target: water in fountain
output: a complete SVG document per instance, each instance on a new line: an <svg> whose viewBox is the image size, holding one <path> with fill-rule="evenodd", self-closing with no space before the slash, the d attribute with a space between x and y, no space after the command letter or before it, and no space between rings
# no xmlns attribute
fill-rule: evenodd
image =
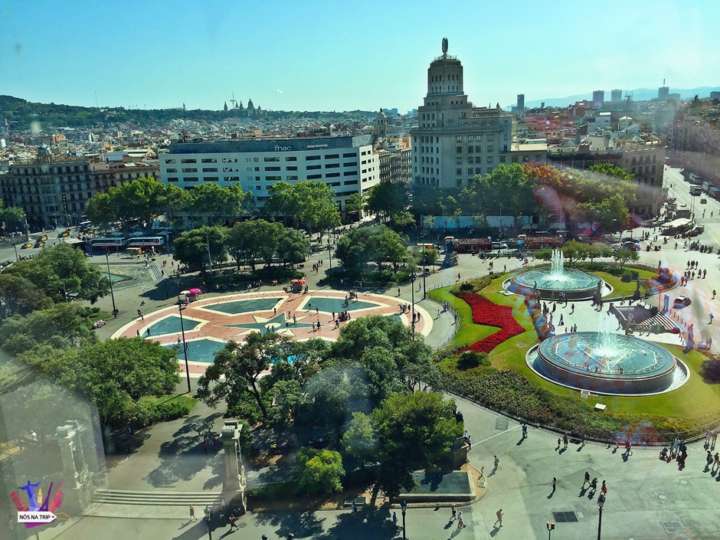
<svg viewBox="0 0 720 540"><path fill-rule="evenodd" d="M593 350L593 354L604 358L606 362L606 370L614 370L617 365L625 356L625 352L618 342L616 328L617 323L614 317L608 314L601 318L598 328L596 346Z"/></svg>
<svg viewBox="0 0 720 540"><path fill-rule="evenodd" d="M567 276L564 272L564 255L561 249L554 249L551 254L551 267L550 278L557 281L561 281L566 280Z"/></svg>

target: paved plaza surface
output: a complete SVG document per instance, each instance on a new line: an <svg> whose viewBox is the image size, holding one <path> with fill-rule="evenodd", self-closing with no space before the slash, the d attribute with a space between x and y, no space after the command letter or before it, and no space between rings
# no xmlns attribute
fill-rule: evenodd
<svg viewBox="0 0 720 540"><path fill-rule="evenodd" d="M701 442L689 444L686 468L680 472L675 461L668 463L658 460L658 448L636 448L626 460L621 449L594 443L571 443L566 451L557 451L557 434L531 426L527 440L522 441L518 423L460 398L454 398L464 415L465 425L473 440L470 463L488 475L487 492L482 499L461 509L466 528L458 531L454 524L448 526L449 508L410 508L407 515L407 536L411 539L478 538L547 539L546 521L558 521L551 539L596 539L598 520L597 498L581 491L584 473L607 482L609 490L604 508L602 539L715 539L720 537L720 516L716 502L720 487L720 477L704 472L705 452ZM147 430L146 439L139 451L110 464L109 489L197 491L219 491L219 454L206 453L198 446L199 432L205 422L218 428L221 412L199 404L191 417L157 425ZM259 539L263 533L272 539L286 538L289 532L297 538L351 539L356 538L401 538L401 531L392 527L392 511L400 518L400 510L394 508L369 515L347 511L252 513L241 517L238 530L218 529L212 538ZM117 507L115 517L83 517L40 533L40 538L86 539L106 537L196 539L208 537L203 522L188 522L186 507L152 507L154 518L138 517L142 512ZM715 344L720 344L720 321L709 325L709 312L720 316L720 297L712 301L712 289L720 289L720 260L717 255L701 254L671 240L658 252L640 251L640 262L655 267L660 262L681 273L689 259L699 261L700 268L707 269L707 278L691 280L687 286L673 290L671 296L689 295L693 303L681 313L703 337L712 337ZM110 336L135 319L141 301L145 314L164 308L178 312L172 295L155 297L147 292L163 280L149 268L147 281L115 290L121 316L101 330L101 337ZM423 280L400 287L399 301L396 288L366 292L408 304L412 291L433 322L425 341L433 347L442 346L454 333L453 315L423 296ZM489 262L472 255L461 255L455 267L434 272L425 281L427 291L489 273ZM575 303L575 313L558 306L555 318L562 313L567 324L577 323L579 330L595 330L600 317L588 303ZM720 247L720 204L709 198L704 219L701 212L697 219L707 227L698 240ZM675 168L666 170L666 184L679 201L689 201L689 189ZM493 264L496 272L520 267L518 259L498 259ZM312 291L320 290L321 274L310 273L307 277ZM251 299L276 294L278 287L261 287ZM316 253L306 262L306 268L323 259L327 266L327 253ZM204 295L202 303L217 304L229 299L216 295ZM504 515L503 527L495 527L496 512L502 507ZM677 338L666 333L653 339L676 344ZM250 483L260 481L261 471L249 471ZM110 309L110 300L107 296L97 303L102 309ZM217 313L210 316L223 321L236 315ZM258 315L263 319L272 319L272 307ZM552 478L557 477L557 489L552 493ZM154 319L146 314L144 324L152 324ZM124 330L134 335L137 328L129 326ZM500 460L494 472L494 455Z"/></svg>
<svg viewBox="0 0 720 540"><path fill-rule="evenodd" d="M178 348L178 359L183 358L181 341L183 330L187 344L191 376L200 376L212 361L215 353L231 340L241 342L252 332L273 332L299 341L316 338L332 341L336 340L341 330L350 320L375 315L395 317L407 327L411 326L412 316L405 299L384 295L361 293L350 299L346 291L322 290L311 290L305 293L291 293L279 290L216 296L200 299L183 307L181 319L177 306L170 306L139 317L124 326L114 334L112 338L141 336L167 346ZM434 322L424 308L416 306L415 312L421 315L414 327L419 335L429 335ZM339 324L335 322L344 310L351 318Z"/></svg>

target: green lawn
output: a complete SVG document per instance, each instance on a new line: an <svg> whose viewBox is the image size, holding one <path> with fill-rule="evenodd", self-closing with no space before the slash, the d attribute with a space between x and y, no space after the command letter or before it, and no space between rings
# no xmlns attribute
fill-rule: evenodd
<svg viewBox="0 0 720 540"><path fill-rule="evenodd" d="M700 373L701 364L707 357L696 350L685 355L678 346L666 346L675 356L685 362L690 370L690 378L681 388L661 395L638 397L612 396L593 396L589 403L579 397L579 392L552 383L538 376L527 364L525 358L526 353L537 341L536 334L521 297L515 295L509 296L502 294L502 283L507 279L506 275L495 279L480 292L487 298L498 304L512 306L514 318L525 328L525 332L502 343L489 353L489 359L493 368L500 370L510 370L522 375L536 387L549 393L564 407L577 408L579 414L600 414L591 412L588 406L599 402L608 406L603 414L625 423L632 424L648 421L655 425L662 425L664 430L672 430L675 425L678 431L702 432L720 417L720 384L705 384ZM460 316L460 329L451 343L452 348L465 346L494 332L495 328L472 323L470 307L463 301L453 295L448 287L432 291L431 297L440 302L447 301ZM456 356L450 355L442 359L440 365L442 369L469 377L482 378L488 368L475 368L461 372L457 369ZM600 272L596 272L612 284L630 285L634 293L634 283L626 284L614 276ZM646 270L640 270L640 278L652 277L653 273Z"/></svg>
<svg viewBox="0 0 720 540"><path fill-rule="evenodd" d="M604 297L605 302L620 298L631 296L636 292L636 281L624 282L619 277L606 272L598 271L594 271L593 274L601 278L614 289L608 296ZM635 268L630 266L627 270L636 271L641 281L640 291L641 295L645 294L647 288L644 284L645 280L651 279L657 277L657 272L639 268Z"/></svg>

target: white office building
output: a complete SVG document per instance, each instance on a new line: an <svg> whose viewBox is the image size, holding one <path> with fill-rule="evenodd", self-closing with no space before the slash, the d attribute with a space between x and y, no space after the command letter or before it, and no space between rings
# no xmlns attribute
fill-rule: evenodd
<svg viewBox="0 0 720 540"><path fill-rule="evenodd" d="M379 160L372 147L372 137L368 135L357 136L290 138L244 139L207 142L172 143L167 152L159 156L161 181L188 189L206 183L215 183L221 185L239 185L254 197L258 205L262 206L269 195L271 186L280 182L293 183L304 180L324 181L334 191L339 207L344 207L345 200L352 194L366 191L379 182Z"/></svg>

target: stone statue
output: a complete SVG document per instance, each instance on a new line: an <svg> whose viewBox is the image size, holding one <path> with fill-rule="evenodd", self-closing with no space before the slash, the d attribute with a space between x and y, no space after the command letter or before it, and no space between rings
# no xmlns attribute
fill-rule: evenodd
<svg viewBox="0 0 720 540"><path fill-rule="evenodd" d="M442 52L445 57L447 55L448 47L448 40L445 36L442 40Z"/></svg>

